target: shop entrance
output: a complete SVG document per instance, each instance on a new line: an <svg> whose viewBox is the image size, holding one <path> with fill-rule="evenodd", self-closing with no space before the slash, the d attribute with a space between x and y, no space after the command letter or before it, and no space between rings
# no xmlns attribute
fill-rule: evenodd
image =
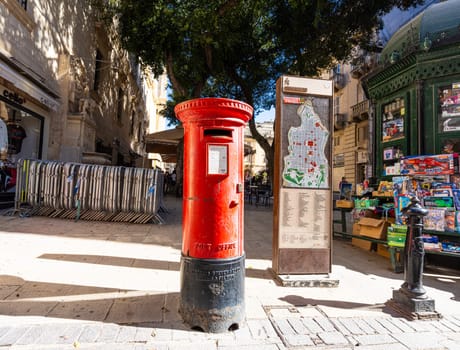
<svg viewBox="0 0 460 350"><path fill-rule="evenodd" d="M16 183L16 162L20 159L41 159L42 155L44 117L25 108L20 105L0 96L0 121L7 137L7 146L0 154L0 192L14 192L14 188Z"/></svg>

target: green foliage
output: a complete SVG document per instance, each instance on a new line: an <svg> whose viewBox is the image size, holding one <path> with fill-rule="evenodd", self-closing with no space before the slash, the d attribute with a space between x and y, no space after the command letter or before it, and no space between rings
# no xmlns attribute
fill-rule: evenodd
<svg viewBox="0 0 460 350"><path fill-rule="evenodd" d="M142 62L150 66L156 76L167 71L173 93L167 114L172 117L172 104L188 99L205 96L223 96L243 100L254 106L256 111L274 106L275 82L281 74L291 74L307 76L315 76L322 70L330 67L338 61L348 59L355 45L368 46L375 32L380 26L379 17L396 6L404 8L424 2L420 0L211 0L158 0L154 1L121 0L112 2L108 9L114 9L118 16L120 33L125 47L141 58Z"/></svg>

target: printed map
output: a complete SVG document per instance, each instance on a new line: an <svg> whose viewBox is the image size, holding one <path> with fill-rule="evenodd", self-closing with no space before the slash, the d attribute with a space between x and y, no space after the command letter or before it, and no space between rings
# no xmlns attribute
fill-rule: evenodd
<svg viewBox="0 0 460 350"><path fill-rule="evenodd" d="M288 149L289 155L284 157L283 182L284 186L289 187L301 187L328 188L329 180L329 167L328 160L325 153L325 149L329 135L329 131L322 123L320 118L314 109L310 98L307 98L304 103L299 106L296 113L301 120L301 125L298 127L291 127L288 132Z"/></svg>

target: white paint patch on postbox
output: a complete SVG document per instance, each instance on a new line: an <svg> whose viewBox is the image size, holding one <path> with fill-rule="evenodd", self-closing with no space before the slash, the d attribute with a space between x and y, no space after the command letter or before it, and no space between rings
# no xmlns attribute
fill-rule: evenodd
<svg viewBox="0 0 460 350"><path fill-rule="evenodd" d="M219 175L228 173L228 145L208 145L208 174L211 175L219 174Z"/></svg>

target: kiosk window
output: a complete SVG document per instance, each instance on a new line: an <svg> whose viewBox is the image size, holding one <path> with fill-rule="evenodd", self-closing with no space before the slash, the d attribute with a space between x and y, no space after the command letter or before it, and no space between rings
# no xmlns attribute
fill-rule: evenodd
<svg viewBox="0 0 460 350"><path fill-rule="evenodd" d="M404 120L405 112L404 99L398 98L387 104L383 106L382 121L382 141L384 142L399 139L404 137Z"/></svg>
<svg viewBox="0 0 460 350"><path fill-rule="evenodd" d="M228 145L208 145L208 174L211 175L216 175L216 174L220 175L228 173Z"/></svg>
<svg viewBox="0 0 460 350"><path fill-rule="evenodd" d="M440 87L438 91L439 95L439 106L438 110L440 131L443 132L460 131L460 82L452 83L452 84Z"/></svg>

